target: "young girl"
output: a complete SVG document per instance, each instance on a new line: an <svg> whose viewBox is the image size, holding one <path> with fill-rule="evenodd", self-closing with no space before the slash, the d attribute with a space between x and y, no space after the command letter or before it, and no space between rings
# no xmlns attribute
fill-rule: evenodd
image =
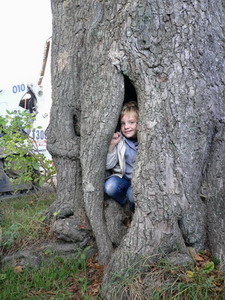
<svg viewBox="0 0 225 300"><path fill-rule="evenodd" d="M138 147L137 135L138 115L138 108L136 102L132 101L125 104L122 109L120 116L121 131L114 133L110 144L109 149L107 156L106 166L106 170L112 170L112 176L107 179L105 183L105 192L108 196L112 198L122 205L128 201L130 210L134 213L134 201L132 191L131 182L132 172L134 165L137 153Z"/></svg>

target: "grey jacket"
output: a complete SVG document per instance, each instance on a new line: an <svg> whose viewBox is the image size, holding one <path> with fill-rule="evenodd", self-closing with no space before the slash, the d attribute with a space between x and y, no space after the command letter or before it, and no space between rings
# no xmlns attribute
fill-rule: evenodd
<svg viewBox="0 0 225 300"><path fill-rule="evenodd" d="M124 176L126 167L125 162L125 157L126 145L124 140L122 138L120 141L115 147L112 152L108 152L106 162L106 170L112 170L112 175L114 175L118 176L122 178Z"/></svg>

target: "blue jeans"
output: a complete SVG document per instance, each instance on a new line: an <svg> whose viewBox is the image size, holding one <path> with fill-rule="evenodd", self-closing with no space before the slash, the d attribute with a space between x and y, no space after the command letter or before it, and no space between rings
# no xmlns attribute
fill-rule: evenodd
<svg viewBox="0 0 225 300"><path fill-rule="evenodd" d="M126 178L121 178L117 176L112 176L105 181L104 190L107 195L115 200L122 205L126 203L128 200L130 210L134 213L134 201L131 184L131 180Z"/></svg>

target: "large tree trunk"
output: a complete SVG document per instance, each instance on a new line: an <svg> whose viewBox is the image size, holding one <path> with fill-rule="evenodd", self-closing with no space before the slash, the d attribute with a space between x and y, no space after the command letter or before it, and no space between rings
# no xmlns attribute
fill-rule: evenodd
<svg viewBox="0 0 225 300"><path fill-rule="evenodd" d="M224 42L223 19L225 11L223 1L219 0L213 3L204 0L194 1L113 1L90 1L54 0L53 5L53 27L52 68L53 105L48 133L48 147L57 163L58 179L58 198L53 207L62 207L66 204L75 210L79 207L87 216L97 243L100 261L109 264L105 278L105 286L109 283L112 275L147 257L156 257L176 251L186 253L186 247L194 247L197 251L210 246L216 256L224 261L225 245L223 204L224 190L224 113L225 109L224 92ZM138 129L139 151L132 182L135 198L136 208L131 228L114 253L110 236L105 220L103 205L103 187L105 171L105 160L109 142L117 123L120 110L127 92L124 77L135 86L140 112L140 120Z"/></svg>

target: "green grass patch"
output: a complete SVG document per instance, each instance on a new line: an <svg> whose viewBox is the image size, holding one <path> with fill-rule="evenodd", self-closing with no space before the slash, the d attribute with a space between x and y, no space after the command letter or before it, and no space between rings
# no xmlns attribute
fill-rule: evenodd
<svg viewBox="0 0 225 300"><path fill-rule="evenodd" d="M165 260L153 268L152 272L150 272L150 278L154 279L155 282L158 282L158 286L152 290L152 300L166 299L183 300L200 300L225 299L225 273L218 269L217 270L214 263L208 255L204 255L204 259L200 262L195 260L195 265L183 266L175 266L171 264L166 260Z"/></svg>
<svg viewBox="0 0 225 300"><path fill-rule="evenodd" d="M78 300L76 299L90 300L101 299L99 296L100 286L103 270L92 258L87 261L87 250L78 250L68 259L55 255L54 251L49 250L43 251L43 262L40 268L37 268L19 265L11 266L6 266L0 270L0 299L3 300L24 300L28 299L37 300L48 299L55 300L68 299ZM55 199L55 194L50 194L30 195L32 194L20 197L1 200L0 205L0 209L2 216L1 224L2 234L2 238L0 244L0 249L3 254L10 254L25 248L37 246L43 242L52 238L49 232L49 225L45 223L45 216L44 212Z"/></svg>
<svg viewBox="0 0 225 300"><path fill-rule="evenodd" d="M3 253L8 252L14 252L17 248L21 249L33 243L37 243L46 238L49 232L49 227L44 221L45 219L44 212L55 199L55 193L51 193L49 194L45 194L41 197L37 197L37 195L31 194L20 197L14 198L8 198L0 201L0 211L2 216L1 225L2 235L0 243L1 250Z"/></svg>
<svg viewBox="0 0 225 300"><path fill-rule="evenodd" d="M135 265L115 275L114 281L110 282L110 287L112 298L119 299L157 300L211 300L215 299L220 300L225 300L225 273L215 264L215 260L208 251L203 251L202 253L196 254L196 256L193 260L193 264L181 265L174 265L166 258L161 259L158 263L150 265L144 263L145 271L141 272ZM129 273L129 277L125 275Z"/></svg>
<svg viewBox="0 0 225 300"><path fill-rule="evenodd" d="M45 263L41 268L37 269L27 268L23 269L13 268L9 268L1 270L0 275L0 290L1 300L7 300L11 299L15 300L28 299L36 300L49 299L87 299L99 299L94 297L90 298L88 295L88 289L89 281L86 272L86 256L83 252L79 251L73 255L75 256L69 260L61 257L56 257L48 264ZM74 298L76 294L80 298Z"/></svg>

